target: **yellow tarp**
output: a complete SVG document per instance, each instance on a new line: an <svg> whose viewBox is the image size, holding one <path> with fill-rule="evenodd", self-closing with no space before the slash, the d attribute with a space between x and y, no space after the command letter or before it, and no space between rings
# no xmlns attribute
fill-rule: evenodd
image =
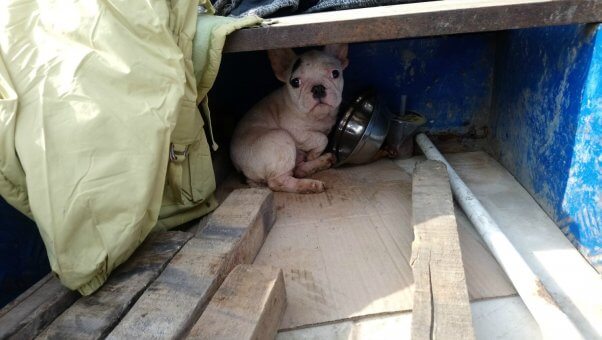
<svg viewBox="0 0 602 340"><path fill-rule="evenodd" d="M208 144L202 128L203 120L196 106L205 96L197 98L197 85L191 59L197 18L197 2L193 0L98 1L32 1L0 0L0 194L12 205L36 221L47 249L52 269L67 287L88 295L101 286L111 271L126 259L154 228L168 228L206 213L216 207L212 195L215 185ZM215 60L207 60L208 68L217 70ZM198 32L210 37L213 32Z"/></svg>

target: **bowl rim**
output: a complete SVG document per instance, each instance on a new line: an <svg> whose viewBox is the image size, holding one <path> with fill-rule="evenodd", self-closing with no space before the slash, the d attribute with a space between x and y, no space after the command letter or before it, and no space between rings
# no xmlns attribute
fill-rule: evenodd
<svg viewBox="0 0 602 340"><path fill-rule="evenodd" d="M371 130L375 123L374 115L383 116L383 117L387 123L387 130L390 123L390 117L388 117L379 110L379 107L383 105L378 99L378 97L375 92L371 90L367 90L360 94L354 102L350 106L337 126L337 130L335 133L335 139L336 143L333 148L337 157L337 161L335 167L345 164L348 159L358 150L364 147L370 137L366 132ZM373 99L374 105L373 109L370 113L370 118L359 141L357 142L355 146L345 159L339 161L340 140L340 136L347 126L352 114L359 104L369 99ZM384 139L382 137L381 146L386 137L386 133Z"/></svg>
<svg viewBox="0 0 602 340"><path fill-rule="evenodd" d="M366 132L374 128L375 121L378 119L373 119L373 117L382 115L376 110L377 106L376 106L372 113L369 120L367 125L361 138L353 149L347 157L343 160L338 162L335 166L339 166L343 164L348 161L355 152L362 149L366 144L371 135ZM384 141L386 137L386 132L384 136L380 142L381 146ZM384 117L387 123L391 123ZM387 128L388 131L388 125Z"/></svg>
<svg viewBox="0 0 602 340"><path fill-rule="evenodd" d="M351 119L352 114L354 110L354 106L355 105L351 104L340 121L335 132L334 137L335 144L333 148L336 154L337 158L338 158L339 152L340 147L341 137L346 127Z"/></svg>
<svg viewBox="0 0 602 340"><path fill-rule="evenodd" d="M370 90L366 90L356 97L349 106L345 112L345 113L337 125L336 130L334 134L334 139L335 143L332 149L336 154L337 160L339 157L339 153L340 147L341 137L345 130L348 124L351 119L353 113L361 103L371 98L375 97L374 91ZM371 117L374 110L370 113L370 117ZM356 145L360 143L361 139L359 140ZM365 133L365 128L363 133L362 138ZM356 149L354 148L350 154ZM368 124L366 128L370 125Z"/></svg>

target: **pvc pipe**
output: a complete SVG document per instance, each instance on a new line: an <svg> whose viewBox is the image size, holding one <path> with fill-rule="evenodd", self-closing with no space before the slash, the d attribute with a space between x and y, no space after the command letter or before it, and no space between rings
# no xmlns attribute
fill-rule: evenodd
<svg viewBox="0 0 602 340"><path fill-rule="evenodd" d="M506 273L525 304L538 324L544 339L584 339L574 324L560 308L546 289L540 279L535 274L523 258L500 229L498 225L474 195L424 133L416 135L416 142L428 159L442 162L447 166L452 190L455 198L477 230L498 262Z"/></svg>

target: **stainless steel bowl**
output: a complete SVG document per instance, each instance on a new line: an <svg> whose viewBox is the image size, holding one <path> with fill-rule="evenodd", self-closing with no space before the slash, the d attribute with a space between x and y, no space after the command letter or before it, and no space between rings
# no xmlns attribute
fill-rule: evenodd
<svg viewBox="0 0 602 340"><path fill-rule="evenodd" d="M339 166L343 164L363 164L371 161L383 143L388 131L390 118L390 114L383 103L377 97L374 93L368 92L361 95L352 103L336 126L333 138L333 151L338 160L335 166Z"/></svg>

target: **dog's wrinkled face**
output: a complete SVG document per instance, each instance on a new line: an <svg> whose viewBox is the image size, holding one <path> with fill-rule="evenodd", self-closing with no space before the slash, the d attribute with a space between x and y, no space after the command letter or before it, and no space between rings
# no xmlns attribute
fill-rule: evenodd
<svg viewBox="0 0 602 340"><path fill-rule="evenodd" d="M347 54L347 44L341 45L327 45L323 51L313 50L298 56L290 49L272 50L268 52L273 69L277 78L285 83L286 90L298 112L307 113L311 116L320 119L334 112L341 102L341 96L343 88L343 70L348 65Z"/></svg>

